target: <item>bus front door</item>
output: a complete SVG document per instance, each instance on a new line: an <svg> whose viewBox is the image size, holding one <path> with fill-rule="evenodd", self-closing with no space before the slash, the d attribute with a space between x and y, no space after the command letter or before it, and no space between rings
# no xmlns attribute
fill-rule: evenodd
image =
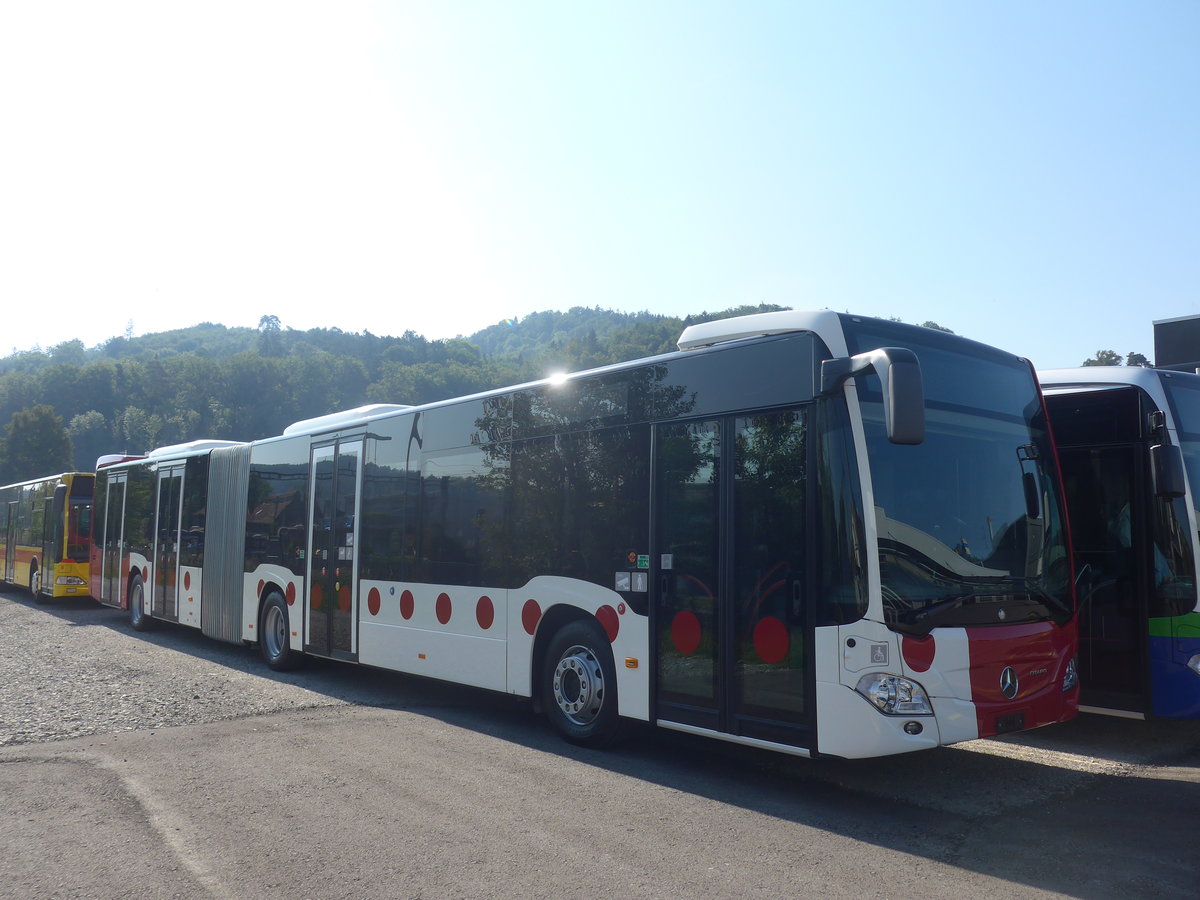
<svg viewBox="0 0 1200 900"><path fill-rule="evenodd" d="M1088 566L1087 592L1081 596L1079 669L1082 705L1099 709L1140 713L1147 712L1146 608L1149 586L1146 562L1135 548L1147 546L1146 523L1140 512L1146 505L1145 489L1139 476L1144 456L1138 444L1123 444L1097 447L1061 449L1059 454L1066 490L1076 566Z"/></svg>
<svg viewBox="0 0 1200 900"><path fill-rule="evenodd" d="M357 659L357 563L358 543L356 539L357 501L361 476L360 462L363 440L359 437L314 447L310 466L311 493L308 565L308 602L306 606L305 651L312 654L351 660Z"/></svg>
<svg viewBox="0 0 1200 900"><path fill-rule="evenodd" d="M64 503L66 496L66 487L61 485L55 488L53 497L44 499L44 523L41 549L39 575L37 582L38 592L53 596L57 563L64 559L63 533Z"/></svg>
<svg viewBox="0 0 1200 900"><path fill-rule="evenodd" d="M811 746L813 718L808 664L811 654L803 587L806 566L807 444L805 409L656 426L655 432L654 579L656 670L655 714L660 721L800 747Z"/></svg>

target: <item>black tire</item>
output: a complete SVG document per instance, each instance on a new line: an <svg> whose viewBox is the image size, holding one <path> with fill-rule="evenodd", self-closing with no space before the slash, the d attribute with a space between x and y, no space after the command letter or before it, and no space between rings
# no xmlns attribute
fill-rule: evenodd
<svg viewBox="0 0 1200 900"><path fill-rule="evenodd" d="M576 620L565 625L550 639L544 661L541 686L543 706L551 723L568 742L583 746L597 748L609 746L619 740L623 732L623 722L618 713L616 674L611 648L604 631L596 621Z"/></svg>
<svg viewBox="0 0 1200 900"><path fill-rule="evenodd" d="M270 668L277 671L285 671L294 669L303 664L304 658L302 653L291 649L288 609L283 596L277 591L272 590L266 597L261 609L259 625L259 648L261 656Z"/></svg>
<svg viewBox="0 0 1200 900"><path fill-rule="evenodd" d="M36 562L31 565L29 584L29 590L35 602L42 604L46 603L49 599L43 592L42 585L41 571Z"/></svg>
<svg viewBox="0 0 1200 900"><path fill-rule="evenodd" d="M131 580L129 590L129 618L131 627L136 631L143 632L151 630L154 626L154 621L150 614L146 613L144 609L144 584L141 576L135 574Z"/></svg>

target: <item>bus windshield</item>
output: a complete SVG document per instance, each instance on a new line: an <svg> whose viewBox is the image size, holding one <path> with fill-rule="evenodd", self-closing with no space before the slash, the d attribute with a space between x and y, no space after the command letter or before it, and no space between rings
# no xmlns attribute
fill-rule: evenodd
<svg viewBox="0 0 1200 900"><path fill-rule="evenodd" d="M878 534L881 587L886 623L895 630L922 636L936 627L996 625L1051 620L1064 625L1073 614L1070 565L1061 510L1061 491L1041 399L1027 362L987 347L947 341L930 328L849 321L846 328L852 354L886 346L910 347L919 358L925 391L926 437L920 446L899 446L887 441L878 377L857 381L868 450Z"/></svg>
<svg viewBox="0 0 1200 900"><path fill-rule="evenodd" d="M1190 486L1194 487L1200 483L1200 378L1184 375L1162 372L1160 378L1171 406Z"/></svg>
<svg viewBox="0 0 1200 900"><path fill-rule="evenodd" d="M1200 502L1197 492L1200 481L1200 379L1192 375L1161 372L1160 377L1175 421L1178 441L1183 456L1191 501L1194 507ZM1194 566L1188 540L1183 537L1187 531L1185 506L1177 515L1178 523L1161 543L1178 545L1177 552L1166 557L1174 566L1163 566L1162 561L1164 555L1160 550L1155 553L1157 600L1165 595L1174 602L1160 603L1154 613L1176 615L1191 611L1200 612L1200 599L1196 598ZM1200 508L1195 513L1196 521L1200 524ZM1185 557L1181 563L1175 560L1180 556Z"/></svg>

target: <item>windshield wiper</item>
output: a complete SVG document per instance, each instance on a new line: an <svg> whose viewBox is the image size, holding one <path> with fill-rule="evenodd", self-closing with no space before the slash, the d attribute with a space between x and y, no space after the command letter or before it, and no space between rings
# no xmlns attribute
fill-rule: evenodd
<svg viewBox="0 0 1200 900"><path fill-rule="evenodd" d="M1025 576L1015 576L1011 579L1012 583L1020 585L1031 594L1036 595L1049 609L1056 610L1065 617L1069 617L1073 611L1067 603L1047 590L1037 579Z"/></svg>
<svg viewBox="0 0 1200 900"><path fill-rule="evenodd" d="M973 593L962 593L950 596L918 608L912 608L896 612L897 621L907 624L917 624L930 616L943 611L960 607L964 602L977 596Z"/></svg>
<svg viewBox="0 0 1200 900"><path fill-rule="evenodd" d="M1070 615L1070 610L1058 599L1035 580L1023 577L1015 577L993 582L984 582L973 584L976 590L954 594L920 607L893 611L895 624L919 629L932 618L951 610L958 609L975 602L1003 601L1020 601L1020 594L1026 594L1025 602L1034 602L1044 606L1052 618Z"/></svg>

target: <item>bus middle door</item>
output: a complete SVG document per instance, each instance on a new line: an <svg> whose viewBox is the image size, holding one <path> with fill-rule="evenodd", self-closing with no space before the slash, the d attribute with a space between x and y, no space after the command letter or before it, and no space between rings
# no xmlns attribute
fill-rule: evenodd
<svg viewBox="0 0 1200 900"><path fill-rule="evenodd" d="M307 582L308 590L305 619L305 651L312 654L350 660L357 659L357 564L358 546L356 530L363 436L359 436L315 446L312 451L310 470L311 495Z"/></svg>
<svg viewBox="0 0 1200 900"><path fill-rule="evenodd" d="M178 582L179 543L184 466L173 466L158 471L158 498L154 550L152 610L155 617L171 621L179 621Z"/></svg>

